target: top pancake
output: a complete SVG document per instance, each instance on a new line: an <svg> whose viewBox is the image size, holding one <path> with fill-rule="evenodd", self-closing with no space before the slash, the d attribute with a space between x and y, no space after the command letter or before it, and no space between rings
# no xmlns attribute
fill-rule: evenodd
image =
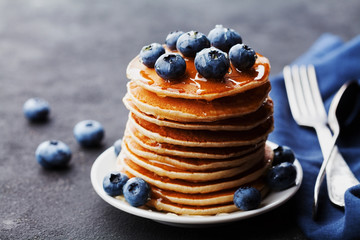
<svg viewBox="0 0 360 240"><path fill-rule="evenodd" d="M154 68L149 68L141 63L139 56L135 57L129 64L127 68L127 77L131 80L135 81L139 86L160 96L164 96L189 99L201 99L209 101L222 97L234 95L257 87L267 82L270 70L270 65L267 58L257 53L257 58L253 67L246 71L239 71L231 64L228 73L221 79L206 79L199 75L194 65L194 59L184 57L186 64L186 71L183 77L177 80L168 81L158 76ZM167 53L171 51L166 48Z"/></svg>

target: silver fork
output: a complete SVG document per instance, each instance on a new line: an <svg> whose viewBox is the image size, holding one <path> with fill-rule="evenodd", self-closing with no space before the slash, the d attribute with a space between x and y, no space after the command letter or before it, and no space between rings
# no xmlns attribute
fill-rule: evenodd
<svg viewBox="0 0 360 240"><path fill-rule="evenodd" d="M314 219L317 217L318 197L321 185L325 175L325 167L328 173L331 170L326 167L329 161L335 163L331 165L336 168L336 164L347 165L336 147L331 155L331 146L335 145L335 140L332 136L331 132L327 125L328 120L327 116L320 93L317 83L315 69L313 65L303 66L299 67L295 65L293 66L285 66L283 71L286 89L290 107L294 120L300 125L314 128L316 132L324 159L317 177L314 189L314 198L312 214ZM332 197L340 195L331 192L337 190L328 182L328 191L330 199L333 203L339 206L344 206L343 196L341 201Z"/></svg>

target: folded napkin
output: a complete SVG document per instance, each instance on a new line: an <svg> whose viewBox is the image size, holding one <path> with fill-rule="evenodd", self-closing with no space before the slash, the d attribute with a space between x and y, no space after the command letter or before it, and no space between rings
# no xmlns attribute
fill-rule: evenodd
<svg viewBox="0 0 360 240"><path fill-rule="evenodd" d="M304 171L303 183L294 199L296 205L297 221L306 236L311 239L360 239L360 184L348 189L345 195L345 209L334 206L328 198L325 182L323 183L319 197L318 221L312 221L313 190L316 178L322 162L323 158L315 131L310 128L301 127L296 124L291 114L286 93L283 76L280 74L271 78L272 88L270 95L274 101L275 131L269 136L269 140L281 145L286 145L292 148ZM360 80L360 35L350 41L345 43L338 37L331 34L323 34L307 52L294 61L294 64L304 64L311 63L315 65L320 91L327 110L334 95L341 86L348 80ZM349 132L341 135L338 142L339 150L357 178L360 179L360 117Z"/></svg>

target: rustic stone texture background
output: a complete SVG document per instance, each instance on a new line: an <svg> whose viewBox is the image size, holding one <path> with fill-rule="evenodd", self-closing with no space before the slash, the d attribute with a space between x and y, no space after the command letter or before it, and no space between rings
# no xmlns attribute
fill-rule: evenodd
<svg viewBox="0 0 360 240"><path fill-rule="evenodd" d="M360 33L360 2L356 0L346 1L283 1L279 0L269 1L204 1L169 1L161 0L145 1L45 0L1 0L0 5L0 213L0 239L109 239L113 237L124 239L226 239L232 236L244 239L305 239L294 219L292 201L271 212L248 220L208 229L183 229L168 226L130 215L112 207L97 196L90 183L90 169L97 156L122 136L128 114L121 100L126 91L126 65L140 50L142 46L152 42L164 42L167 33L174 30L197 30L206 34L218 23L238 30L245 42L270 59L273 75L281 71L282 67L303 52L324 32L336 33L346 41ZM50 139L59 139L68 144L74 153L69 169L61 171L47 171L42 169L35 159L34 154L36 148L41 142ZM73 125L84 119L99 120L105 127L106 137L102 147L95 149L84 149L78 146L72 134ZM51 120L43 124L30 124L23 118L22 105L29 97L43 97L51 104Z"/></svg>

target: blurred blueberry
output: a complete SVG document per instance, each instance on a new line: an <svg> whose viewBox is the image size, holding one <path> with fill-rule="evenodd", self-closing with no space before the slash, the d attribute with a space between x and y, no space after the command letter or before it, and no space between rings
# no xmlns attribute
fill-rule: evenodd
<svg viewBox="0 0 360 240"><path fill-rule="evenodd" d="M218 79L221 78L228 72L230 64L228 57L227 59L227 54L216 48L212 47L210 48L206 48L202 50L198 53L197 54L194 61L195 62L195 66L197 70L203 77L208 78L214 78Z"/></svg>
<svg viewBox="0 0 360 240"><path fill-rule="evenodd" d="M152 43L152 44L145 46L141 49L140 54L140 58L142 63L146 66L150 68L153 68L156 61L161 55L165 53L165 49L164 48L161 44L157 43Z"/></svg>
<svg viewBox="0 0 360 240"><path fill-rule="evenodd" d="M99 146L105 134L105 132L103 126L99 122L92 120L85 120L76 124L73 131L75 137L79 144L84 147L94 147Z"/></svg>
<svg viewBox="0 0 360 240"><path fill-rule="evenodd" d="M195 31L189 31L189 32L182 34L178 39L176 45L177 50L181 52L185 57L195 57L196 53L202 50L202 49L210 47L210 42L206 36L202 33Z"/></svg>
<svg viewBox="0 0 360 240"><path fill-rule="evenodd" d="M25 102L23 106L23 110L25 117L29 120L34 122L38 122L47 120L50 112L50 107L47 101L41 98L30 98Z"/></svg>
<svg viewBox="0 0 360 240"><path fill-rule="evenodd" d="M238 33L232 29L223 27L222 25L216 25L215 28L210 31L208 35L208 39L210 40L211 45L225 52L228 52L232 46L236 44L240 44L242 43L242 39L239 33Z"/></svg>
<svg viewBox="0 0 360 240"><path fill-rule="evenodd" d="M121 150L122 143L122 139L119 139L115 141L113 145L114 147L114 151L116 156L118 156Z"/></svg>
<svg viewBox="0 0 360 240"><path fill-rule="evenodd" d="M146 181L145 182L142 178L136 177L132 177L134 178L129 179L125 185L124 184L123 192L125 199L131 206L138 207L144 205L148 200L150 196L150 188Z"/></svg>
<svg viewBox="0 0 360 240"><path fill-rule="evenodd" d="M283 162L282 164L276 165L269 169L268 173L267 174L267 182L270 188L278 191L286 189L294 185L296 178L297 173L296 170L295 166L291 163L287 162Z"/></svg>
<svg viewBox="0 0 360 240"><path fill-rule="evenodd" d="M243 71L251 68L255 63L257 57L255 51L251 48L244 44L236 44L230 49L229 53L229 57L231 62L238 70Z"/></svg>
<svg viewBox="0 0 360 240"><path fill-rule="evenodd" d="M165 42L165 43L169 49L174 51L175 49L176 51L176 43L178 39L184 32L182 31L173 31L175 32L170 32L167 36Z"/></svg>
<svg viewBox="0 0 360 240"><path fill-rule="evenodd" d="M72 154L70 148L64 143L60 141L56 140L52 140L50 141L46 141L41 143L37 148L35 154L35 156L39 164L48 169L62 168L66 166L71 159Z"/></svg>
<svg viewBox="0 0 360 240"><path fill-rule="evenodd" d="M155 70L158 75L164 79L171 80L177 79L183 76L186 70L186 63L182 56L178 54L171 53L167 53L159 57L155 64Z"/></svg>
<svg viewBox="0 0 360 240"><path fill-rule="evenodd" d="M273 165L277 165L284 162L288 162L293 163L295 159L295 156L293 152L289 147L285 146L278 146L277 148L273 150L274 154L273 163Z"/></svg>
<svg viewBox="0 0 360 240"><path fill-rule="evenodd" d="M123 195L123 187L129 179L127 175L123 173L117 172L112 172L105 176L103 180L103 188L106 193L111 196L116 196Z"/></svg>
<svg viewBox="0 0 360 240"><path fill-rule="evenodd" d="M261 195L260 191L253 187L240 187L234 194L233 201L237 208L244 211L251 210L258 208L261 202Z"/></svg>

